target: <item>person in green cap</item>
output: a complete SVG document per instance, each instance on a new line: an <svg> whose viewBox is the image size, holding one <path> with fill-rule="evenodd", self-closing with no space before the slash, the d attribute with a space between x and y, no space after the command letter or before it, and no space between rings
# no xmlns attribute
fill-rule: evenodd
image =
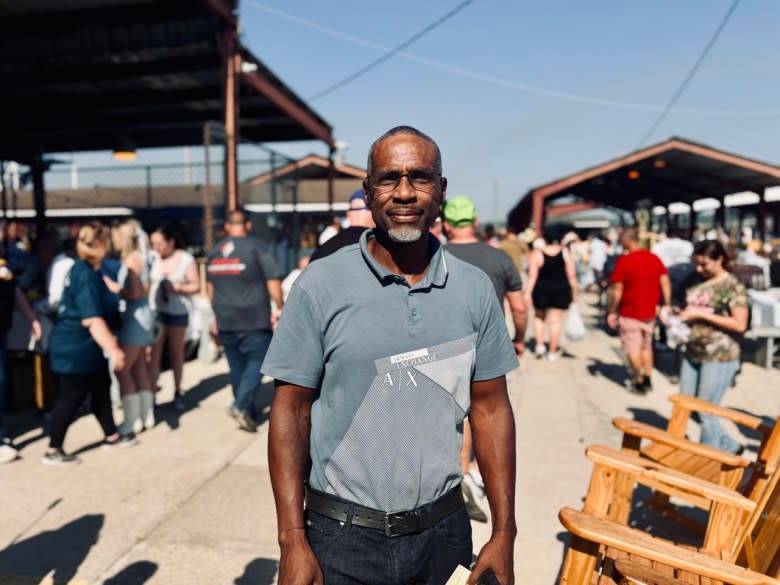
<svg viewBox="0 0 780 585"><path fill-rule="evenodd" d="M479 268L486 273L494 287L499 304L502 308L506 299L514 327L513 345L518 358L524 352L527 317L527 308L522 289L522 280L510 256L500 249L495 248L479 240L477 230L479 226L475 204L466 196L457 196L446 201L443 209L444 227L448 242L444 249L458 258ZM464 440L461 450L461 466L464 474L463 487L468 513L473 520L487 522L487 505L485 487L473 451L470 425L467 418L464 427Z"/></svg>

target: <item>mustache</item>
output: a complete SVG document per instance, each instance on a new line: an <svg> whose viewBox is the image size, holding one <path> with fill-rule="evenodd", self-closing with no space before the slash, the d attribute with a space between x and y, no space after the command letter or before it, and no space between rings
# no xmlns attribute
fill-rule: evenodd
<svg viewBox="0 0 780 585"><path fill-rule="evenodd" d="M421 214L425 212L423 209L415 205L397 205L392 208L388 209L387 213L405 212L404 213L412 212Z"/></svg>

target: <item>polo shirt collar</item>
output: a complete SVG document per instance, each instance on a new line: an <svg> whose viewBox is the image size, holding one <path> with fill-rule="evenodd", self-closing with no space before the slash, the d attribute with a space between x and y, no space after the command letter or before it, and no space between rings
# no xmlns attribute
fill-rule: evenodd
<svg viewBox="0 0 780 585"><path fill-rule="evenodd" d="M433 252L425 278L411 288L427 288L433 286L442 286L446 283L448 272L447 263L442 246L437 238L431 234L428 235ZM368 229L361 234L359 242L360 251L366 263L378 279L383 283L400 282L401 276L392 272L378 262L368 248L368 240L375 238L375 229Z"/></svg>

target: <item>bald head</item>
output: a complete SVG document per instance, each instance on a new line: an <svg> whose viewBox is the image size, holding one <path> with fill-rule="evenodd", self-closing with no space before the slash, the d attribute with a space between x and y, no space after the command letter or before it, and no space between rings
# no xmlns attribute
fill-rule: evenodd
<svg viewBox="0 0 780 585"><path fill-rule="evenodd" d="M441 152L437 144L431 137L415 128L407 125L400 125L389 130L374 141L369 150L367 164L367 174L370 178L372 175L374 163L373 159L376 148L385 140L396 135L403 134L415 136L429 142L435 149L435 170L438 174L442 174L442 159Z"/></svg>
<svg viewBox="0 0 780 585"><path fill-rule="evenodd" d="M227 234L232 237L245 237L251 230L251 223L244 212L239 210L228 212L224 227Z"/></svg>
<svg viewBox="0 0 780 585"><path fill-rule="evenodd" d="M621 243L624 248L630 250L636 249L639 245L638 229L631 227L625 229L622 235L621 239Z"/></svg>

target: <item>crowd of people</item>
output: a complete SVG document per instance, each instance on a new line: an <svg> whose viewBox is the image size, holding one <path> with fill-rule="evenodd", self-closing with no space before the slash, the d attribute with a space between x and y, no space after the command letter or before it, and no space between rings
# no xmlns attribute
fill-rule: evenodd
<svg viewBox="0 0 780 585"><path fill-rule="evenodd" d="M671 234L649 250L635 227L582 238L553 226L519 233L480 225L474 201L462 196L447 198L440 149L428 135L403 125L383 134L370 148L364 187L351 195L345 221L335 218L319 237L320 247L288 276L282 273L272 248L253 234L252 222L241 210L227 214L223 237L205 259L205 291L197 263L173 229L160 226L148 236L134 219L110 227L95 221L82 224L74 241L57 246L48 238L38 248L47 259L36 272L42 290L34 311L9 265L0 261L0 290L5 308L18 307L49 362L55 387L44 464L71 465L79 460L64 449L68 428L87 401L102 430L106 450L136 445L139 434L155 426L155 394L164 353L173 373L175 410L188 409L182 382L185 339L193 294L205 293L214 312L211 331L224 349L234 399L228 413L242 430L254 432L259 424L254 399L264 373L276 381L269 432L269 465L277 512L281 552L279 582L296 572L308 581L338 583L345 573L355 582L376 574L402 574L405 581L443 582L458 563L468 566L472 560L469 518L492 522L492 535L477 557L475 575L491 571L501 583L511 583L515 477L514 424L505 378L525 352L528 315L533 309L532 355L553 363L560 359L567 312L584 290L608 291L606 324L617 331L629 365L630 390L641 395L652 390L653 344L658 319L668 338L684 346L679 390L719 403L740 365L740 337L748 327L747 290L729 270L729 253L717 238L691 242ZM710 416L702 415L701 442L738 454L743 449ZM117 376L124 422L116 425L110 393L112 370ZM4 352L9 310L0 315L0 359ZM2 439L0 461L19 455L9 440ZM3 433L3 370L0 366L0 438Z"/></svg>
<svg viewBox="0 0 780 585"><path fill-rule="evenodd" d="M149 238L136 220L127 220L111 228L95 220L82 225L75 240L63 242L58 254L49 254L49 263L43 263L41 254L25 266L33 266L38 279L29 279L28 289L36 299L35 313L22 305L22 312L28 315L39 350L48 360L55 398L48 417L50 442L42 462L49 464L73 464L79 460L64 450L65 437L69 426L86 403L97 418L104 433L104 449L137 444L137 434L155 425L154 398L165 344L176 384L174 407L182 409L180 386L184 359L184 331L187 325L189 297L200 291L200 281L194 258L182 248L176 235L164 227L157 228ZM110 391L112 382L111 371L116 373L124 420L118 427L115 422ZM16 297L26 298L21 292L23 278L7 280ZM52 235L47 236L38 250L59 250ZM12 459L18 454L6 438L3 459Z"/></svg>

